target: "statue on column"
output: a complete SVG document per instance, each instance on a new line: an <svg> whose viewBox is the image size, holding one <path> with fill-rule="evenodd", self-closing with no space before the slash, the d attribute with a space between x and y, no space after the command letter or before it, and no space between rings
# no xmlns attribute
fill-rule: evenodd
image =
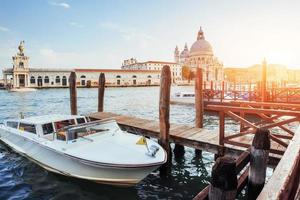
<svg viewBox="0 0 300 200"><path fill-rule="evenodd" d="M25 40L21 41L18 47L19 51L19 54L23 56L24 54L25 47L24 46L25 41L23 41Z"/></svg>

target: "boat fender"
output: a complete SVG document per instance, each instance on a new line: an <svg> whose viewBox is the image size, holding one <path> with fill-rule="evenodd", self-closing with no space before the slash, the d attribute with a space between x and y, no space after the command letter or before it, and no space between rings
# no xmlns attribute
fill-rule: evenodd
<svg viewBox="0 0 300 200"><path fill-rule="evenodd" d="M155 157L155 156L159 149L160 148L154 145L151 145L148 152L145 154L151 157Z"/></svg>

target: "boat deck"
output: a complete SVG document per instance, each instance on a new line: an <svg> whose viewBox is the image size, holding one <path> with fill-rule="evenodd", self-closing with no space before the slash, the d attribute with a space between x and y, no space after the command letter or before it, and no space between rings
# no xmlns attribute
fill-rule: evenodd
<svg viewBox="0 0 300 200"><path fill-rule="evenodd" d="M195 128L191 126L170 123L170 142L201 150L202 150L216 154L222 150L222 146L219 145L219 134L218 129L214 130L210 130L206 128ZM103 119L109 119L107 118L115 119L122 129L128 131L132 133L143 135L155 138L159 138L159 122L153 120L143 119L135 117L130 116L126 116L108 112L98 112L87 115L91 118L96 120ZM247 149L233 145L225 144L225 153L236 156L240 154L242 150ZM237 142L239 142L251 145L253 135L247 135L243 137L236 138ZM279 150L284 150L281 146L276 143L272 142L271 144L271 148ZM269 155L273 158L274 162L277 162L281 156L274 154Z"/></svg>

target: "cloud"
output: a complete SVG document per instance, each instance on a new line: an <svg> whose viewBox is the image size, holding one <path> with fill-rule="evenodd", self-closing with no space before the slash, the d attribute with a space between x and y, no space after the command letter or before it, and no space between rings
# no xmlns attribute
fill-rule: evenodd
<svg viewBox="0 0 300 200"><path fill-rule="evenodd" d="M67 3L63 2L57 3L59 2L49 2L50 5L55 6L62 7L66 9L70 8L70 5Z"/></svg>
<svg viewBox="0 0 300 200"><path fill-rule="evenodd" d="M84 28L84 26L83 25L76 22L70 22L69 25L76 28Z"/></svg>
<svg viewBox="0 0 300 200"><path fill-rule="evenodd" d="M120 34L120 35L124 40L129 41L133 41L140 45L140 47L146 48L150 46L151 44L155 39L153 36L135 28L131 27L122 27L119 25L115 23L111 22L101 22L100 25L102 28L114 31Z"/></svg>
<svg viewBox="0 0 300 200"><path fill-rule="evenodd" d="M0 31L5 32L9 32L10 30L8 28L1 26L0 27Z"/></svg>

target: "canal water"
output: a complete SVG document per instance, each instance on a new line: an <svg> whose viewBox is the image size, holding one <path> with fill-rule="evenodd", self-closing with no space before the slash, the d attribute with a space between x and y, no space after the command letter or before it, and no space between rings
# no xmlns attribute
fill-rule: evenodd
<svg viewBox="0 0 300 200"><path fill-rule="evenodd" d="M214 163L213 154L204 151L202 158L196 157L192 148L186 148L186 153L182 159L177 159L173 156L171 173L164 177L160 177L158 171L155 171L137 185L133 187L125 188L103 185L66 177L48 172L34 163L14 152L0 142L0 199L94 199L112 200L125 199L191 199L209 183L211 170ZM6 119L19 117L21 111L26 116L40 115L54 113L69 114L69 89L42 89L35 92L18 93L4 91L0 91L0 122ZM151 119L158 120L158 109L159 87L141 87L129 88L107 88L105 92L105 111ZM78 113L84 114L95 112L97 108L97 89L83 89L78 89ZM195 112L193 107L187 106L171 105L170 112L170 121L176 123L193 125L195 118ZM218 116L204 116L204 125L208 128L213 130L218 128ZM193 87L174 87L171 92L193 90ZM238 125L233 122L228 121L227 124L232 129L238 129ZM238 199L243 199L245 195L243 193Z"/></svg>

